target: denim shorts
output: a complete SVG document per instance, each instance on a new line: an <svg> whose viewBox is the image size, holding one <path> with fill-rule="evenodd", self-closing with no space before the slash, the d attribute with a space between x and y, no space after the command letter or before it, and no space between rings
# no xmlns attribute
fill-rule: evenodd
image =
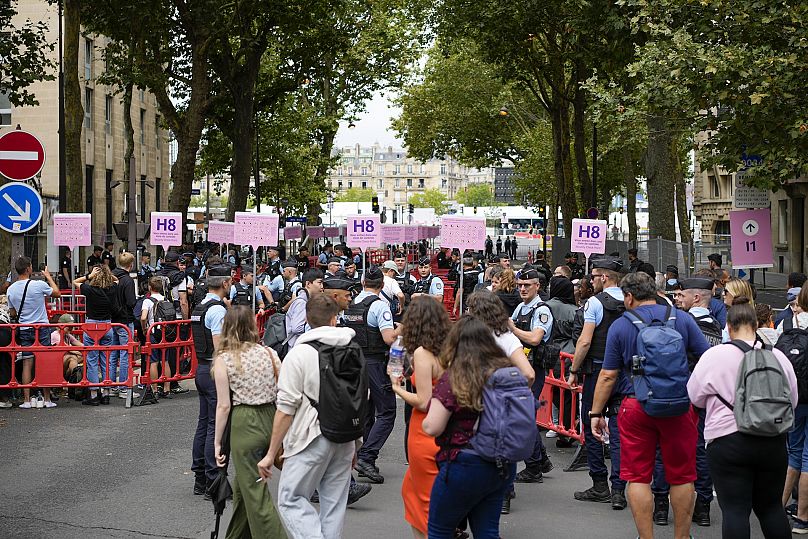
<svg viewBox="0 0 808 539"><path fill-rule="evenodd" d="M18 330L16 338L17 344L22 347L29 347L35 344L37 330L40 345L45 346L51 346L51 333L54 328L42 327L40 328L22 328ZM33 357L33 353L24 353L25 358L29 358Z"/></svg>
<svg viewBox="0 0 808 539"><path fill-rule="evenodd" d="M808 404L799 404L796 408L794 414L794 423L792 428L788 435L788 466L793 469L803 472L808 472L808 447L806 447L806 429L808 426Z"/></svg>

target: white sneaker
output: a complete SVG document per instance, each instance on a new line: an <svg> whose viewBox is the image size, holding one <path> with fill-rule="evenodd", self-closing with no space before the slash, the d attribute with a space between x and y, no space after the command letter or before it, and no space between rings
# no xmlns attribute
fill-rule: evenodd
<svg viewBox="0 0 808 539"><path fill-rule="evenodd" d="M8 401L0 401L0 409L5 409L12 408L12 403Z"/></svg>
<svg viewBox="0 0 808 539"><path fill-rule="evenodd" d="M53 408L57 407L57 404L51 401L44 401L44 408Z"/></svg>
<svg viewBox="0 0 808 539"><path fill-rule="evenodd" d="M37 400L36 396L32 396L30 400L30 406L27 408L36 408L37 406Z"/></svg>
<svg viewBox="0 0 808 539"><path fill-rule="evenodd" d="M128 394L130 390L121 390L118 395L118 397L122 399L126 399ZM140 397L140 393L135 392L132 394L132 398L136 398Z"/></svg>
<svg viewBox="0 0 808 539"><path fill-rule="evenodd" d="M35 404L33 405L28 401L21 403L19 407L21 409L28 409L35 408Z"/></svg>
<svg viewBox="0 0 808 539"><path fill-rule="evenodd" d="M558 434L556 431L550 430L546 433L546 438L555 438L559 435Z"/></svg>
<svg viewBox="0 0 808 539"><path fill-rule="evenodd" d="M44 404L44 399L42 396L38 396L36 400L36 408L40 409L45 407Z"/></svg>

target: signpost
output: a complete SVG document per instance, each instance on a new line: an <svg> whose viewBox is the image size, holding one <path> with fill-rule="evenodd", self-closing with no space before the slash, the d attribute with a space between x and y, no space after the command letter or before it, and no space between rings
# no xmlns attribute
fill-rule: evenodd
<svg viewBox="0 0 808 539"><path fill-rule="evenodd" d="M38 138L25 131L15 130L7 132L0 137L0 174L11 180L24 181L34 177L42 170L45 159L45 150Z"/></svg>
<svg viewBox="0 0 808 539"><path fill-rule="evenodd" d="M484 248L486 235L485 224L485 219L444 216L441 221L441 246L460 249L461 259L459 290L460 301L459 310L461 316L463 313L463 283L464 273L462 265L463 254L466 249L479 250Z"/></svg>
<svg viewBox="0 0 808 539"><path fill-rule="evenodd" d="M743 269L756 268L773 268L773 252L771 228L771 214L769 209L757 209L755 210L730 211L731 252L733 268Z"/></svg>
<svg viewBox="0 0 808 539"><path fill-rule="evenodd" d="M182 245L182 214L178 212L152 212L150 219L150 240L151 244L161 246L165 252L172 246L178 246Z"/></svg>
<svg viewBox="0 0 808 539"><path fill-rule="evenodd" d="M71 287L75 277L74 273L75 247L88 246L92 245L92 216L88 213L58 213L53 216L54 238L54 244L57 246L65 246L69 248L71 252L71 260L70 275ZM75 293L71 288L71 310L75 310Z"/></svg>
<svg viewBox="0 0 808 539"><path fill-rule="evenodd" d="M6 183L0 189L0 228L14 234L21 234L36 227L43 215L43 202L38 192L27 183Z"/></svg>
<svg viewBox="0 0 808 539"><path fill-rule="evenodd" d="M260 246L274 245L278 238L279 224L279 215L269 214L263 214L247 212L236 212L234 220L234 243L241 245L250 245L253 249L253 274L257 275L257 248ZM252 305L254 311L255 309L255 295L253 292L252 297Z"/></svg>
<svg viewBox="0 0 808 539"><path fill-rule="evenodd" d="M571 252L579 252L583 253L586 259L586 273L588 273L589 266L588 265L591 254L605 254L605 249L608 230L608 224L606 220L583 219L573 219L572 224L571 247Z"/></svg>
<svg viewBox="0 0 808 539"><path fill-rule="evenodd" d="M374 214L370 215L362 215L348 216L347 220L346 243L351 247L357 247L362 249L362 275L364 279L366 267L367 253L367 248L375 248L380 246L382 242L382 230L379 215Z"/></svg>

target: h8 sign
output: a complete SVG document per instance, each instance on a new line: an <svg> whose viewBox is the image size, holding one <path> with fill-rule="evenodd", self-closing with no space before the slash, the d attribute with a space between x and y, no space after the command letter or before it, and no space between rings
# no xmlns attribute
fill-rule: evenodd
<svg viewBox="0 0 808 539"><path fill-rule="evenodd" d="M608 224L605 220L579 219L573 219L572 223L571 246L571 251L583 253L588 258L593 254L605 254Z"/></svg>
<svg viewBox="0 0 808 539"><path fill-rule="evenodd" d="M347 227L346 242L349 247L355 247L364 249L369 248L375 248L380 246L382 242L382 232L380 220L378 215L358 215L347 217Z"/></svg>
<svg viewBox="0 0 808 539"><path fill-rule="evenodd" d="M151 212L150 243L153 245L159 245L165 250L172 246L178 246L182 245L182 214L178 212Z"/></svg>

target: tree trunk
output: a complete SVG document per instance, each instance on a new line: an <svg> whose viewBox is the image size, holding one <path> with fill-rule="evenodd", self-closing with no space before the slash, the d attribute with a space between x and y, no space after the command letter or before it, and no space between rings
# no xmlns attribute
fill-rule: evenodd
<svg viewBox="0 0 808 539"><path fill-rule="evenodd" d="M648 144L645 162L649 211L649 232L650 238L659 238L676 241L674 201L676 161L679 155L672 155L672 135L667 121L662 115L653 113L649 117L647 122L648 130Z"/></svg>
<svg viewBox="0 0 808 539"><path fill-rule="evenodd" d="M82 103L82 89L78 78L81 0L65 0L64 9L64 55L63 59L64 67L65 133L65 156L67 191L67 212L81 212L85 210L83 203L84 168L82 161L82 126L84 114Z"/></svg>
<svg viewBox="0 0 808 539"><path fill-rule="evenodd" d="M122 96L123 116L125 146L124 159L124 173L123 177L124 181L129 181L131 173L130 168L130 162L131 158L134 154L134 130L131 117L131 113L133 90L133 83L128 83L125 88ZM129 203L134 203L134 201L129 201ZM141 217L145 220L145 215Z"/></svg>
<svg viewBox="0 0 808 539"><path fill-rule="evenodd" d="M572 219L577 217L578 211L572 177L572 168L570 152L569 107L560 96L556 101L551 113L554 153L554 167L564 226L565 235L569 236L572 226Z"/></svg>
<svg viewBox="0 0 808 539"><path fill-rule="evenodd" d="M623 166L624 182L626 187L627 215L629 234L629 241L632 246L636 248L638 239L636 205L637 182L632 152L626 146L622 150Z"/></svg>
<svg viewBox="0 0 808 539"><path fill-rule="evenodd" d="M680 241L684 244L685 263L688 263L691 259L690 255L692 239L687 207L686 184L677 140L674 136L671 149L671 156L675 161L675 193L676 213L678 221Z"/></svg>
<svg viewBox="0 0 808 539"><path fill-rule="evenodd" d="M232 142L233 154L231 169L231 187L228 199L227 220L233 221L235 212L240 212L246 209L250 188L255 132L253 119L255 78L251 84L247 83L240 88L243 93L233 96L234 109Z"/></svg>
<svg viewBox="0 0 808 539"><path fill-rule="evenodd" d="M593 198L592 188L593 189L592 181L590 176L586 154L586 148L588 143L586 135L585 120L586 103L585 90L576 83L574 106L573 130L574 138L574 151L580 187L580 191L581 203L583 207L588 207L591 203ZM593 159L597 157L593 155Z"/></svg>
<svg viewBox="0 0 808 539"><path fill-rule="evenodd" d="M331 154L337 132L334 130L328 129L323 131L321 141L319 153L320 159L317 165L314 177L314 185L318 187L324 186L328 173ZM316 223L322 211L320 200L311 199L307 204L307 221L312 224Z"/></svg>

